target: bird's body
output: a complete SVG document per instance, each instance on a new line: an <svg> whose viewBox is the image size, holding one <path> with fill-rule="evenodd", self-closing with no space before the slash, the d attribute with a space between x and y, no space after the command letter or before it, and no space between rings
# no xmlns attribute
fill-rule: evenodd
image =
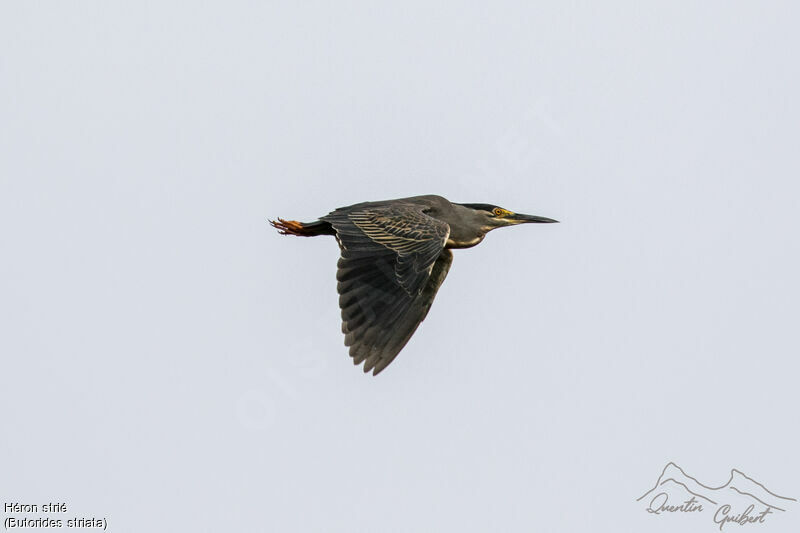
<svg viewBox="0 0 800 533"><path fill-rule="evenodd" d="M355 365L364 362L364 371L377 374L391 362L408 341L427 314L438 290L448 273L453 257L450 249L471 247L480 243L489 231L498 227L528 222L557 222L548 218L517 214L490 204L455 204L436 194L391 200L361 203L337 209L315 222L303 223L281 219L270 223L283 234L302 236L334 235L341 249L337 275L343 334Z"/></svg>

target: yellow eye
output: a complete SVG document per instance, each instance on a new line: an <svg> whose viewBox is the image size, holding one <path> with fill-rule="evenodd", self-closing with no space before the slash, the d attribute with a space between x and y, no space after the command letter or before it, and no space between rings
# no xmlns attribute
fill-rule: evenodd
<svg viewBox="0 0 800 533"><path fill-rule="evenodd" d="M501 217L506 216L511 213L510 212L504 209L500 208L495 208L492 213L497 217Z"/></svg>

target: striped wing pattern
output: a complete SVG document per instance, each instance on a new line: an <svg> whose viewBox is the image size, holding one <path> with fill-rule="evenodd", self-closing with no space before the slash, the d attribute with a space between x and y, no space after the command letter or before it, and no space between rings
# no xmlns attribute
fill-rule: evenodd
<svg viewBox="0 0 800 533"><path fill-rule="evenodd" d="M356 365L364 362L364 371L377 374L391 362L408 341L427 314L437 291L448 271L452 260L452 253L444 248L449 234L449 225L425 214L420 206L409 204L393 204L382 206L356 206L340 209L322 218L334 227L341 250L337 274L339 298L345 342Z"/></svg>

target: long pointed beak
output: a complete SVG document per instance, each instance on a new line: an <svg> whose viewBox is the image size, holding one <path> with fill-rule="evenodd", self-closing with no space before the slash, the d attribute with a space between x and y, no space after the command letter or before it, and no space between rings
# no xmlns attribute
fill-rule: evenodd
<svg viewBox="0 0 800 533"><path fill-rule="evenodd" d="M520 214L514 214L507 218L517 223L558 223L559 221L553 219L540 216Z"/></svg>

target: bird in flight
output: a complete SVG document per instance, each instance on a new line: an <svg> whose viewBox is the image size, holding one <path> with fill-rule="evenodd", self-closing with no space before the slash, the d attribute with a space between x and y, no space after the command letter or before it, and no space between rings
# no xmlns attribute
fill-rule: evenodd
<svg viewBox="0 0 800 533"><path fill-rule="evenodd" d="M333 235L341 250L337 274L339 299L345 343L355 364L364 363L363 371L377 375L392 362L427 315L436 294L447 274L453 259L451 249L472 247L480 243L490 230L526 223L553 223L558 221L545 217L519 214L491 204L471 203L453 203L440 196L426 195L392 200L360 203L337 209L314 222L304 223L279 218L269 223L283 235L306 236Z"/></svg>

